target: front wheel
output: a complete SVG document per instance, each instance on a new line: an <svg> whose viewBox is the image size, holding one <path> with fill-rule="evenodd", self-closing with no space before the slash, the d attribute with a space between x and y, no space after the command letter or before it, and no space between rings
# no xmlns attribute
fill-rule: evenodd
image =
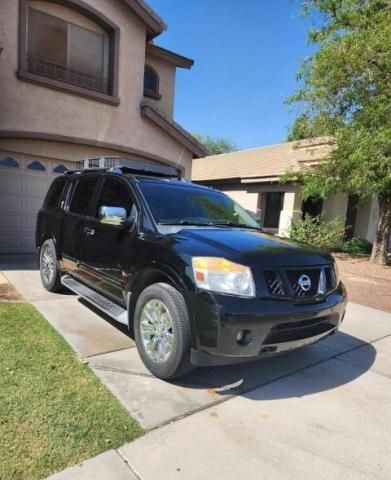
<svg viewBox="0 0 391 480"><path fill-rule="evenodd" d="M156 376L163 379L169 379L179 377L188 373L194 368L190 362L190 335L188 311L182 294L169 284L157 283L146 288L140 295L137 301L134 317L134 331L137 348L141 358L146 367Z"/></svg>
<svg viewBox="0 0 391 480"><path fill-rule="evenodd" d="M61 283L60 271L58 265L57 256L54 241L50 239L44 242L41 248L40 253L40 274L42 283L45 289L51 292L58 292L64 289Z"/></svg>

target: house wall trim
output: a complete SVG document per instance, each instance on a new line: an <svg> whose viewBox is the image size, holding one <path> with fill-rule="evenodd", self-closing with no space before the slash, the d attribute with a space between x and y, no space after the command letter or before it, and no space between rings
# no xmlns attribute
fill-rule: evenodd
<svg viewBox="0 0 391 480"><path fill-rule="evenodd" d="M26 131L8 131L0 130L0 139L15 139L36 140L57 142L101 148L103 149L114 150L128 155L140 157L144 159L153 161L167 165L171 165L178 169L178 164L170 160L150 153L145 151L125 146L93 139L89 139L63 135L47 133Z"/></svg>

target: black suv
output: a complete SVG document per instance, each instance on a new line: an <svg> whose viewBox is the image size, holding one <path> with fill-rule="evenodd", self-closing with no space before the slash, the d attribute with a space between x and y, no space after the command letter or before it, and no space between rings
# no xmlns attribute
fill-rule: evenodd
<svg viewBox="0 0 391 480"><path fill-rule="evenodd" d="M57 291L66 286L133 331L140 357L151 372L162 379L182 376L196 365L221 365L247 361L309 345L334 333L342 322L346 304L346 294L331 256L315 248L262 233L257 223L250 214L222 192L179 179L177 169L135 161L113 158L103 158L84 161L84 169L68 172L53 181L38 217L36 237L42 283L50 291Z"/></svg>

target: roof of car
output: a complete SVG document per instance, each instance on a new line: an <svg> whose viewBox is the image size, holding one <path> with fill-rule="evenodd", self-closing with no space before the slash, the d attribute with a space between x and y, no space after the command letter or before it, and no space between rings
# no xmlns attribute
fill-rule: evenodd
<svg viewBox="0 0 391 480"><path fill-rule="evenodd" d="M159 177L142 175L131 175L125 174L125 176L130 177L136 178L138 182L145 183L149 183L168 184L177 186L185 188L196 188L204 190L214 190L213 188L195 183L185 180L181 180L163 177Z"/></svg>

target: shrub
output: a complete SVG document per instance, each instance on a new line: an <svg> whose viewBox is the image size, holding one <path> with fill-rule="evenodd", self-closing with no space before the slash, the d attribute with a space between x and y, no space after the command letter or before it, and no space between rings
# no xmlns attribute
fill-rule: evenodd
<svg viewBox="0 0 391 480"><path fill-rule="evenodd" d="M326 221L320 216L314 216L306 215L305 217L294 222L291 229L290 238L296 241L303 242L329 251L341 249L342 244L345 231L344 226L340 218L336 218L330 221Z"/></svg>
<svg viewBox="0 0 391 480"><path fill-rule="evenodd" d="M372 250L372 243L367 240L363 238L353 237L353 238L344 242L342 246L342 251L346 253L353 254L370 254Z"/></svg>

